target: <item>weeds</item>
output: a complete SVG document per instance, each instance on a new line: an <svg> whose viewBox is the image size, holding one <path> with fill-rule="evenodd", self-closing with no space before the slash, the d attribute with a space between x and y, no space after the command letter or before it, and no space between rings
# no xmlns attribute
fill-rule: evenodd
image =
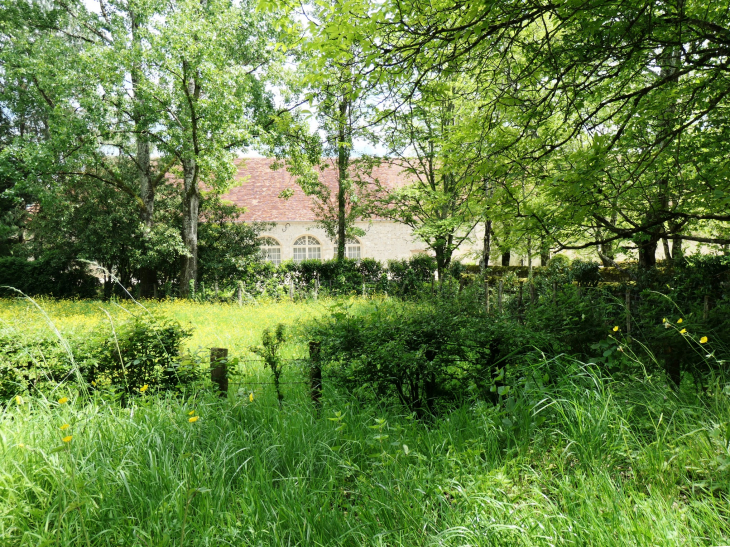
<svg viewBox="0 0 730 547"><path fill-rule="evenodd" d="M326 383L320 420L313 412L305 388L287 383L289 369L283 369L279 387L288 404L282 408L276 390L259 389L249 398L250 388L267 379L267 370L249 370L241 389L223 400L207 389L181 396L146 391L123 407L99 391L87 393L70 382L57 387L52 397L35 394L9 399L0 410L0 535L2 545L184 546L223 545L451 546L646 545L723 545L730 539L730 386L720 373L708 378L702 391L685 382L676 390L660 375L644 374L627 383L609 375L603 363L587 364L563 356L551 358L537 357L514 366L495 404L471 398L431 421L420 421L402 407L375 400L360 403ZM238 316L244 325L274 326L280 320L257 309L255 318ZM49 311L61 333L69 333L58 307ZM277 344L276 355L300 350ZM181 313L194 313L194 307L181 303ZM709 343L692 342L711 354ZM279 343L276 329L269 334L272 343ZM294 313L307 313L298 305L290 306ZM200 316L210 312L201 304Z"/></svg>

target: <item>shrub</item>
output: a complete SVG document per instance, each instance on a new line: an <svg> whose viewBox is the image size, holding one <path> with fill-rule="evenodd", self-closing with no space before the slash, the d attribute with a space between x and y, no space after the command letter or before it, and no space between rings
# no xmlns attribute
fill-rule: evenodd
<svg viewBox="0 0 730 547"><path fill-rule="evenodd" d="M56 260L53 256L49 256L38 260L30 261L20 257L0 257L0 296L17 296L17 292L2 286L11 287L19 290L28 295L46 295L61 298L75 297L92 298L96 296L99 284L96 278L87 273L85 265L74 262Z"/></svg>
<svg viewBox="0 0 730 547"><path fill-rule="evenodd" d="M601 280L601 277L599 271L600 267L599 263L577 259L570 264L570 279L582 287L596 287Z"/></svg>
<svg viewBox="0 0 730 547"><path fill-rule="evenodd" d="M321 342L321 359L332 382L361 397L390 400L395 398L420 417L437 412L447 403L471 395L494 400L498 395L505 368L522 359L536 348L553 348L554 344L548 337L537 334L515 323L490 319L480 312L481 306L472 309L448 299L435 302L404 303L384 302L356 313L342 303L334 307L330 319L310 324L306 334Z"/></svg>
<svg viewBox="0 0 730 547"><path fill-rule="evenodd" d="M189 330L183 328L176 321L152 316L134 317L125 323L115 327L112 333L100 333L91 341L86 349L87 358L82 368L83 374L88 382L100 385L110 385L127 394L137 393L145 385L157 390L174 390L200 379L203 371L192 358L181 359L180 348L182 341L191 334Z"/></svg>
<svg viewBox="0 0 730 547"><path fill-rule="evenodd" d="M67 380L75 380L76 376L73 372L73 361L69 354L68 348L59 343L58 339L54 337L50 339L18 332L2 331L0 335L0 400L6 400L17 394L35 390L43 390L46 383L54 385Z"/></svg>

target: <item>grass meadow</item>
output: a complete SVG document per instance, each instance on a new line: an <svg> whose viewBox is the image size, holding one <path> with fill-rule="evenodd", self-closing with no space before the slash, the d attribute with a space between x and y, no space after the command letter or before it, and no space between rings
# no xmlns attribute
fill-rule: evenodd
<svg viewBox="0 0 730 547"><path fill-rule="evenodd" d="M535 370L562 371L549 385L525 384L521 394L498 407L474 400L430 421L418 421L397 406L361 403L329 387L325 376L323 407L319 413L312 408L305 384L287 383L281 409L264 370L249 371L225 400L204 389L179 397L145 393L125 407L96 393L88 394L69 383L47 396L21 396L2 403L0 419L0 546L468 546L633 545L650 546L727 545L730 541L730 387L718 378L706 392L670 390L663 378L647 376L628 383L609 378L599 369L562 357L534 362ZM294 325L327 312L329 301L259 305L254 307L174 302L148 304L151 311L163 313L193 327L188 349L221 346L244 358L248 346L259 343L262 329L280 322ZM37 335L77 337L105 322L122 320L130 306L125 304L8 300L0 302L1 327ZM283 356L304 357L304 345L292 338ZM284 381L304 381L302 370L287 370Z"/></svg>

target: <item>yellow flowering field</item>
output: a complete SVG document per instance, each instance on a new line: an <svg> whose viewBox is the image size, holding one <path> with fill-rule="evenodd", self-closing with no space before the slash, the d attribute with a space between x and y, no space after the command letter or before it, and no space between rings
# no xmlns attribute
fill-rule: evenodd
<svg viewBox="0 0 730 547"><path fill-rule="evenodd" d="M123 321L134 315L149 313L158 314L178 320L183 326L192 328L192 337L187 340L185 349L194 350L200 348L225 347L234 355L246 355L248 346L260 344L262 330L280 323L293 326L326 312L331 303L326 301L294 303L288 302L241 306L225 303L202 303L180 300L150 301L137 304L130 301L111 302L41 299L0 299L0 326L31 335L44 334L51 337L56 329L64 337L78 337L91 330ZM294 345L283 348L283 357L298 357L305 348Z"/></svg>

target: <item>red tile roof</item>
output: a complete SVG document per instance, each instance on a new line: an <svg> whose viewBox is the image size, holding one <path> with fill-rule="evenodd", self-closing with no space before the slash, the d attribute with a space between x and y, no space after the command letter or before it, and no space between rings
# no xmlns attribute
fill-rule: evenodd
<svg viewBox="0 0 730 547"><path fill-rule="evenodd" d="M234 187L226 194L222 198L247 209L242 218L245 221L312 221L316 220L311 197L305 195L296 182L296 178L284 168L274 170L270 168L274 160L269 158L246 158L235 160L238 168L234 177L236 181L240 181L240 185ZM382 187L391 188L401 186L407 182L407 175L400 166L390 163L384 163L373 169L372 176ZM337 172L333 165L320 172L320 181L327 185L333 193L337 186ZM277 197L286 189L293 190L293 195L288 199Z"/></svg>

